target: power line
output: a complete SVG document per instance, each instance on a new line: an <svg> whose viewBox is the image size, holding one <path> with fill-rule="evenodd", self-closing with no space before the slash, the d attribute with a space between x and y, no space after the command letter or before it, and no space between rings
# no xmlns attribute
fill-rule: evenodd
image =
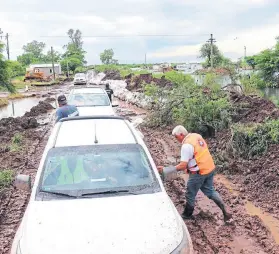
<svg viewBox="0 0 279 254"><path fill-rule="evenodd" d="M197 35L189 34L135 34L133 35L92 35L88 36L84 35L81 37L86 38L115 38L134 37L191 37L195 36L198 37L202 36L206 36L209 34L201 34ZM37 37L50 38L67 38L70 36L64 35L42 35Z"/></svg>

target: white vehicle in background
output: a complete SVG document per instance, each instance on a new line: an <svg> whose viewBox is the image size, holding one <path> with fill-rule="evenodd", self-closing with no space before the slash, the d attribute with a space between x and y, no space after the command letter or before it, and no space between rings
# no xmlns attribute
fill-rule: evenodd
<svg viewBox="0 0 279 254"><path fill-rule="evenodd" d="M84 87L82 88L73 88L70 92L69 96L68 97L68 104L77 106L79 113L80 116L84 116L105 115L115 115L115 110L114 112L113 107L117 107L119 105L112 105L106 92L103 88L99 87Z"/></svg>
<svg viewBox="0 0 279 254"><path fill-rule="evenodd" d="M83 73L78 73L76 74L75 74L73 83L75 84L73 85L86 85L87 83L87 79L85 74Z"/></svg>
<svg viewBox="0 0 279 254"><path fill-rule="evenodd" d="M55 125L43 154L36 176L28 206L14 239L10 254L90 254L94 253L103 254L113 253L130 254L194 254L191 240L187 227L166 192L162 183L154 162L145 144L131 124L121 117L97 117L79 117L62 119ZM23 190L31 189L30 177L25 175L18 175L14 184Z"/></svg>

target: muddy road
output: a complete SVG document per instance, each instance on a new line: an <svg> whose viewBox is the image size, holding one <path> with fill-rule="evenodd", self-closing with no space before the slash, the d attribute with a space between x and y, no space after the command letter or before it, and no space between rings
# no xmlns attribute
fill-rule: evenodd
<svg viewBox="0 0 279 254"><path fill-rule="evenodd" d="M206 198L202 193L198 194L193 220L185 221L191 235L196 254L209 254L213 253L228 254L247 253L274 254L279 253L279 222L275 217L262 211L261 206L255 207L252 200L248 200L251 194L241 191L241 186L229 181L224 175L218 174L215 178L215 185L233 216L233 222L224 225L222 213L214 203ZM33 109L30 113L17 120L4 120L4 124L0 122L0 137L1 141L0 156L0 170L7 169L13 169L15 174L22 173L31 175L34 179L44 148L53 125L52 114L54 110L44 104L40 107ZM29 194L11 187L3 190L0 194L0 254L8 254L15 233L23 215L29 198ZM152 155L156 165L172 165L179 161L180 147L170 135L171 129L157 130L144 127L139 128L145 136L145 141ZM166 190L180 213L182 212L185 202L185 187L186 175L181 174L179 178L171 182L165 183ZM118 114L122 115L133 121L139 118L144 118L147 113L143 110L135 107L130 104L119 101ZM16 147L11 148L13 138L18 132L21 136L20 148ZM52 95L62 93L59 89L51 91Z"/></svg>
<svg viewBox="0 0 279 254"><path fill-rule="evenodd" d="M215 186L222 197L229 210L233 215L233 221L226 224L223 221L223 216L221 210L209 199L199 192L196 200L196 205L194 213L194 219L185 221L191 236L196 254L209 254L213 253L228 254L257 254L275 254L279 253L279 221L272 215L265 212L262 206L256 207L250 200L251 193L242 191L242 187L231 182L223 175L217 173L215 180ZM172 129L156 130L144 127L139 128L145 136L144 139L151 153L156 165L173 165L179 161L180 151L180 147L170 134ZM187 174L181 174L178 179L171 182L164 183L167 191L179 212L182 213L185 202L185 183L187 180ZM137 117L144 117L144 112L129 104L125 103L120 103L121 109L120 114L133 120Z"/></svg>

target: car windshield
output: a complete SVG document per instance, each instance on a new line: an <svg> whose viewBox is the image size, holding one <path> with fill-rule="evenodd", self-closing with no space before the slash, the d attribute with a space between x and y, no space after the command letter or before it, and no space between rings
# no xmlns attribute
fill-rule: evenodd
<svg viewBox="0 0 279 254"><path fill-rule="evenodd" d="M84 93L82 94L73 94L69 96L68 103L77 106L109 106L110 104L110 102L107 95L105 94L104 94Z"/></svg>
<svg viewBox="0 0 279 254"><path fill-rule="evenodd" d="M85 74L77 74L76 73L75 78L85 78Z"/></svg>
<svg viewBox="0 0 279 254"><path fill-rule="evenodd" d="M159 184L147 158L146 154L141 146L137 144L123 145L106 145L88 146L52 148L48 153L43 169L39 186L40 192L50 192L67 194L70 193L79 193L79 196L103 192L114 192L133 191L133 193L139 192L152 193L160 190Z"/></svg>

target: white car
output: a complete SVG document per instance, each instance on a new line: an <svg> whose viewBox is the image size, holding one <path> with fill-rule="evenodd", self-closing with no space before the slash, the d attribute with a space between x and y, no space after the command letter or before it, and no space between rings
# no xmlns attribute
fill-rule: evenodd
<svg viewBox="0 0 279 254"><path fill-rule="evenodd" d="M73 83L75 84L73 85L86 85L87 83L86 75L83 73L77 73L78 74L75 74Z"/></svg>
<svg viewBox="0 0 279 254"><path fill-rule="evenodd" d="M68 104L77 106L79 113L80 116L84 116L105 115L115 115L115 110L114 112L113 107L117 107L119 105L112 105L106 92L103 88L99 87L85 87L83 88L73 88L70 92L70 93L68 97Z"/></svg>
<svg viewBox="0 0 279 254"><path fill-rule="evenodd" d="M36 176L28 206L14 239L11 254L97 254L109 254L113 253L130 254L193 254L193 249L191 239L185 224L166 192L160 178L153 160L146 146L132 125L121 117L79 117L63 119L55 125L43 154ZM14 185L23 189L30 189L30 176L18 175Z"/></svg>

